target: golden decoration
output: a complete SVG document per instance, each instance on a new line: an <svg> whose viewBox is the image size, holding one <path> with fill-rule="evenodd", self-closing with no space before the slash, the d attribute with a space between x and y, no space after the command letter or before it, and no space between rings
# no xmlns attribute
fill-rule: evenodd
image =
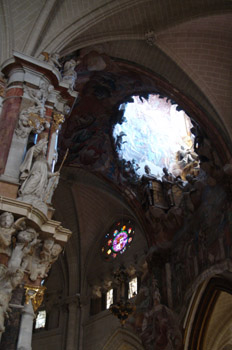
<svg viewBox="0 0 232 350"><path fill-rule="evenodd" d="M111 305L110 306L109 310L110 310L112 314L118 318L123 327L126 321L133 312L135 312L136 308L136 306L132 304L127 300L128 301L123 301L121 298L121 300Z"/></svg>
<svg viewBox="0 0 232 350"><path fill-rule="evenodd" d="M25 285L24 288L26 289L25 294L25 303L28 304L29 304L30 299L31 300L34 312L36 312L38 308L39 308L43 300L45 289L46 291L46 287L44 286L37 286Z"/></svg>
<svg viewBox="0 0 232 350"><path fill-rule="evenodd" d="M60 113L62 112L55 111L53 114L53 121L54 121L53 125L56 131L57 130L58 130L60 126L60 124L64 123L65 119L64 114Z"/></svg>
<svg viewBox="0 0 232 350"><path fill-rule="evenodd" d="M43 52L41 53L44 57L44 61L48 62L49 60L50 54L47 52Z"/></svg>
<svg viewBox="0 0 232 350"><path fill-rule="evenodd" d="M40 125L45 123L45 119L41 117L40 116L39 114L35 113L30 113L29 116L28 124L31 126L33 126L33 128L38 128L38 122L39 124Z"/></svg>

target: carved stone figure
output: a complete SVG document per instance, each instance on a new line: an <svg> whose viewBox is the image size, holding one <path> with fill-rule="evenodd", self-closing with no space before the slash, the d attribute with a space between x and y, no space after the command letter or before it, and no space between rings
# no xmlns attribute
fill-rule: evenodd
<svg viewBox="0 0 232 350"><path fill-rule="evenodd" d="M41 251L41 245L38 245L34 251L33 255L30 258L30 260L28 264L27 271L29 274L31 280L34 281L38 278L43 278L47 277L47 274L50 269L52 264L56 261L59 255L63 248L52 239L46 239L43 244L43 247Z"/></svg>
<svg viewBox="0 0 232 350"><path fill-rule="evenodd" d="M183 190L183 201L184 209L188 212L192 212L195 210L195 206L198 206L200 202L201 198L202 191L206 184L204 181L199 178L195 178L191 175L189 173L186 177L187 182L184 187Z"/></svg>
<svg viewBox="0 0 232 350"><path fill-rule="evenodd" d="M75 81L77 77L77 74L75 70L76 64L77 64L75 60L73 59L70 60L65 62L64 66L63 77L62 81L68 84L69 84L70 89L73 90L74 88Z"/></svg>
<svg viewBox="0 0 232 350"><path fill-rule="evenodd" d="M146 32L145 35L145 39L146 43L150 46L154 46L156 42L156 36L153 30L150 30Z"/></svg>
<svg viewBox="0 0 232 350"><path fill-rule="evenodd" d="M175 180L174 176L170 173L169 173L167 168L165 166L163 169L164 174L162 177L163 186L164 190L164 194L169 207L173 206L175 205L172 191L172 187L175 181Z"/></svg>
<svg viewBox="0 0 232 350"><path fill-rule="evenodd" d="M49 123L42 117L41 118L37 112L37 108L35 107L30 107L27 109L22 110L19 116L18 124L16 130L15 128L15 133L18 137L23 138L27 138L32 131L35 133L40 134L44 129L49 127Z"/></svg>
<svg viewBox="0 0 232 350"><path fill-rule="evenodd" d="M15 227L12 227L14 222L14 218L12 214L8 212L4 212L4 213L0 215L0 253L3 253L9 256L10 256L11 252L10 246L11 244L12 235L14 234L16 230Z"/></svg>
<svg viewBox="0 0 232 350"><path fill-rule="evenodd" d="M11 257L8 264L8 270L10 273L14 273L18 270L21 269L19 270L25 271L26 268L28 264L29 256L33 254L34 247L38 241L37 242L37 237L38 235L34 229L29 227L28 227L18 233L16 239L16 243L11 255Z"/></svg>
<svg viewBox="0 0 232 350"><path fill-rule="evenodd" d="M53 263L57 260L59 255L63 249L61 245L57 243L54 243L54 244L51 250L51 258L49 268L50 268Z"/></svg>
<svg viewBox="0 0 232 350"><path fill-rule="evenodd" d="M41 133L44 129L49 127L49 123L45 120L45 103L47 99L49 93L53 89L53 85L47 85L44 83L42 83L39 90L32 89L25 86L24 89L25 91L31 99L33 101L34 105L22 110L19 116L18 124L16 130L15 128L15 133L18 137L23 138L27 138L31 131L35 133Z"/></svg>
<svg viewBox="0 0 232 350"><path fill-rule="evenodd" d="M126 136L128 136L123 132L122 131L118 134L120 135L117 135L115 144L116 150L119 150L117 151L121 150L122 144L126 143L128 141L123 141L123 137Z"/></svg>
<svg viewBox="0 0 232 350"><path fill-rule="evenodd" d="M58 60L59 60L60 56L58 53L53 53L49 54L48 52L44 52L40 53L44 56L44 61L45 61L52 64L54 66L58 68L61 68L61 65Z"/></svg>
<svg viewBox="0 0 232 350"><path fill-rule="evenodd" d="M145 165L144 169L146 174L147 175L143 175L141 181L145 184L144 187L144 192L145 202L149 204L147 205L153 206L154 204L154 200L153 189L152 180L156 180L155 176L151 174L151 171L148 165Z"/></svg>
<svg viewBox="0 0 232 350"><path fill-rule="evenodd" d="M54 240L52 239L46 239L43 244L43 248L39 247L35 250L33 256L32 256L29 268L30 280L34 281L39 277L43 278L47 276L46 274L48 266L49 266L51 258L51 250L54 244Z"/></svg>
<svg viewBox="0 0 232 350"><path fill-rule="evenodd" d="M161 298L160 293L156 279L152 276L147 275L147 282L144 277L136 302L137 305L135 315L135 327L140 336L145 349L148 350L180 350L182 343L182 336L178 325L178 321L174 312L165 305L161 303Z"/></svg>
<svg viewBox="0 0 232 350"><path fill-rule="evenodd" d="M5 328L4 325L4 321L6 315L7 317L7 312L9 307L9 303L11 299L12 295L12 291L19 285L22 280L24 275L23 271L19 269L20 270L16 270L14 274L11 274L6 271L4 275L0 280L0 333L4 332Z"/></svg>
<svg viewBox="0 0 232 350"><path fill-rule="evenodd" d="M24 201L33 205L43 211L46 211L46 205L44 208L44 200L45 194L47 189L48 179L54 176L58 176L60 174L50 172L50 167L47 161L45 156L47 148L47 140L41 139L37 144L29 149L23 162L20 167L21 174L20 177L22 184L19 190L19 195L18 200Z"/></svg>

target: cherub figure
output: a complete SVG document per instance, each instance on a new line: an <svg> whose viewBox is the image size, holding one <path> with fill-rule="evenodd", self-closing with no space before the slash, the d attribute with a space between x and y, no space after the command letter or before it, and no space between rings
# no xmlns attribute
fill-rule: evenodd
<svg viewBox="0 0 232 350"><path fill-rule="evenodd" d="M29 267L30 280L35 281L39 276L39 278L43 278L47 277L47 274L52 265L57 259L59 255L62 250L62 247L52 239L49 238L44 241L42 250L39 248L34 250L34 253L30 260Z"/></svg>
<svg viewBox="0 0 232 350"><path fill-rule="evenodd" d="M33 253L35 246L38 241L37 238L38 234L36 233L35 229L28 227L27 229L25 226L25 229L21 231L17 234L15 247L14 248L12 252L11 257L8 264L8 271L11 273L15 273L19 268L23 271L26 271L25 270L28 265L29 258Z"/></svg>
<svg viewBox="0 0 232 350"><path fill-rule="evenodd" d="M16 231L15 227L13 227L14 219L13 215L12 214L8 212L4 212L4 213L0 215L0 253L3 253L9 256L11 255L11 250L10 248L12 236Z"/></svg>
<svg viewBox="0 0 232 350"><path fill-rule="evenodd" d="M50 266L51 256L51 252L52 248L54 245L54 240L52 239L46 239L43 243L43 247L41 251L41 245L37 247L38 248L34 250L34 254L31 258L29 268L30 280L35 281L38 277L43 278L47 277L48 267Z"/></svg>
<svg viewBox="0 0 232 350"><path fill-rule="evenodd" d="M7 255L7 256L11 256L11 250L10 246L12 242L12 237L16 231L18 228L19 230L23 221L24 223L24 218L22 218L18 219L14 224L14 217L12 213L8 212L5 212L0 215L0 253L3 253Z"/></svg>

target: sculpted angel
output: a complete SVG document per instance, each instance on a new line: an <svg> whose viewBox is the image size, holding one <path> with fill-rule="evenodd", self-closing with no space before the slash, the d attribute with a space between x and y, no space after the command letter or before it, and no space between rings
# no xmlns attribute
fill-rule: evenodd
<svg viewBox="0 0 232 350"><path fill-rule="evenodd" d="M29 267L29 272L30 278L33 282L34 281L39 277L39 278L43 278L47 277L47 274L50 269L52 264L56 261L63 248L57 243L52 239L46 239L43 244L43 247L41 252L39 248L34 250L34 253L31 259Z"/></svg>

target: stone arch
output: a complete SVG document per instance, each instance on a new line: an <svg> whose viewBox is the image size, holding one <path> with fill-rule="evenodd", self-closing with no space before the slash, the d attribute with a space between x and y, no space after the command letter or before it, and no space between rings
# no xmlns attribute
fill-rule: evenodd
<svg viewBox="0 0 232 350"><path fill-rule="evenodd" d="M129 330L122 328L118 328L110 337L107 341L102 350L144 350L144 349L139 338Z"/></svg>
<svg viewBox="0 0 232 350"><path fill-rule="evenodd" d="M231 309L232 301L232 294L231 281L232 273L227 271L219 275L215 275L201 283L192 298L189 307L184 325L185 330L184 343L184 350L204 350L213 349L211 350L231 349L231 335L229 330L231 327L231 313L228 311Z"/></svg>

